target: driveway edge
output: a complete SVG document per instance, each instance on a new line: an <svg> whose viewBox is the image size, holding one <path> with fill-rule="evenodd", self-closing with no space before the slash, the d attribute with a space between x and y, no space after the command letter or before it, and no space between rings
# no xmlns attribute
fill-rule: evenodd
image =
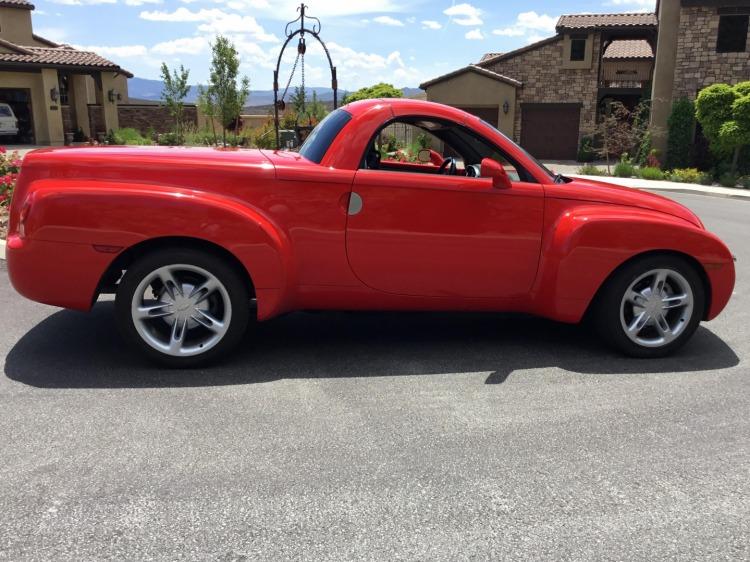
<svg viewBox="0 0 750 562"><path fill-rule="evenodd" d="M636 189L661 191L691 194L699 194L727 198L750 200L750 190L735 188L713 187L662 181L642 180L635 178L621 178L606 176L590 176L574 174L570 174L571 177L604 182L612 184Z"/></svg>

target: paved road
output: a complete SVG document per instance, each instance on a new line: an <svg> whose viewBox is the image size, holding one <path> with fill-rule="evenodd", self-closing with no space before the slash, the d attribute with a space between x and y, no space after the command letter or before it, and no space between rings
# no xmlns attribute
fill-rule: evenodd
<svg viewBox="0 0 750 562"><path fill-rule="evenodd" d="M708 227L722 235L739 257L739 282L730 310L699 330L689 347L676 357L654 361L627 360L603 350L581 329L523 317L467 314L293 314L254 329L243 352L211 371L174 372L153 370L120 346L111 317L111 303L100 303L90 315L52 309L16 297L1 270L0 397L0 559L79 560L127 559L272 560L297 559L425 560L498 559L750 559L750 266L750 203L702 196L674 195L702 215Z"/></svg>

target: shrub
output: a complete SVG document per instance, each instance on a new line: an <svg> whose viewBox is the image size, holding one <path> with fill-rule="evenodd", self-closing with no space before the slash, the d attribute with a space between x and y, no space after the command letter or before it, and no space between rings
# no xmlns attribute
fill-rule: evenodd
<svg viewBox="0 0 750 562"><path fill-rule="evenodd" d="M660 153L659 149L651 149L648 156L647 155L645 166L657 168L661 168L661 163L659 159Z"/></svg>
<svg viewBox="0 0 750 562"><path fill-rule="evenodd" d="M670 169L677 168L687 168L691 163L691 147L693 143L693 134L695 122L695 110L693 102L686 98L682 98L675 101L667 123L668 131L666 163L666 167Z"/></svg>
<svg viewBox="0 0 750 562"><path fill-rule="evenodd" d="M633 164L627 153L624 153L621 157L620 161L616 165L612 174L617 177L621 177L625 178L634 176L636 172L635 166Z"/></svg>
<svg viewBox="0 0 750 562"><path fill-rule="evenodd" d="M107 137L107 143L119 145L148 145L152 144L150 139L144 138L140 133L140 132L133 128L123 128L113 131L111 130Z"/></svg>
<svg viewBox="0 0 750 562"><path fill-rule="evenodd" d="M640 166L653 166L647 162L649 158L655 151L652 147L652 139L650 131L646 131L643 136L635 159L637 164ZM661 167L659 165L655 167Z"/></svg>
<svg viewBox="0 0 750 562"><path fill-rule="evenodd" d="M651 180L663 180L665 176L664 172L657 167L646 166L638 170L639 175L642 179Z"/></svg>
<svg viewBox="0 0 750 562"><path fill-rule="evenodd" d="M711 186L713 183L713 177L711 174L703 172L700 176L699 181L700 185Z"/></svg>
<svg viewBox="0 0 750 562"><path fill-rule="evenodd" d="M595 158L595 152L593 144L593 138L589 136L583 136L580 141L577 156L577 161L582 162L593 162Z"/></svg>
<svg viewBox="0 0 750 562"><path fill-rule="evenodd" d="M721 175L719 179L720 185L724 187L729 187L731 188L736 187L739 181L739 179L736 173L728 172Z"/></svg>
<svg viewBox="0 0 750 562"><path fill-rule="evenodd" d="M592 164L586 164L578 169L577 172L580 175L598 176L602 176L607 175L605 171Z"/></svg>
<svg viewBox="0 0 750 562"><path fill-rule="evenodd" d="M21 164L21 160L17 152L9 153L4 147L0 147L0 208L8 206L14 190Z"/></svg>
<svg viewBox="0 0 750 562"><path fill-rule="evenodd" d="M670 173L669 178L671 181L681 183L699 183L700 179L703 174L696 168L676 168Z"/></svg>

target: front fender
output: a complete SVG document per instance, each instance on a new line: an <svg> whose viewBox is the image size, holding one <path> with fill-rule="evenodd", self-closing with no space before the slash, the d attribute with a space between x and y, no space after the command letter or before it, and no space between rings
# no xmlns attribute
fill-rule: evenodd
<svg viewBox="0 0 750 562"><path fill-rule="evenodd" d="M247 269L257 291L262 291L275 301L280 300L291 276L292 247L285 233L265 212L242 201L209 192L134 183L51 179L34 182L29 191L31 209L26 228L27 237L35 241L98 246L124 250L146 240L164 237L192 237L215 243L232 253ZM274 307L278 303L265 302L263 308Z"/></svg>
<svg viewBox="0 0 750 562"><path fill-rule="evenodd" d="M531 296L535 312L565 322L579 322L599 288L616 268L636 256L649 252L661 251L681 253L695 258L703 268L711 286L709 318L715 317L728 301L734 282L733 258L726 246L714 235L674 216L642 209L609 205L585 205L561 210L545 232L540 270Z"/></svg>

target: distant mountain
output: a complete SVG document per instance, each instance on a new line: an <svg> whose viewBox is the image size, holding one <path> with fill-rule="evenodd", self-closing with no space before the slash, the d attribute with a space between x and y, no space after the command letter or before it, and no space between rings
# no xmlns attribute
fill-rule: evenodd
<svg viewBox="0 0 750 562"><path fill-rule="evenodd" d="M161 99L163 87L163 82L159 80L144 79L135 77L128 80L129 97L139 100L156 101ZM251 90L246 107L268 106L273 104L273 90ZM333 92L331 88L321 87L307 87L310 92L315 91L319 99L324 102L330 102L333 98ZM190 91L185 100L189 103L196 103L198 95L198 86L191 86ZM417 88L403 88L404 97L413 97L423 92ZM340 102L347 91L339 90L338 96ZM287 94L287 101L293 90L293 86Z"/></svg>

